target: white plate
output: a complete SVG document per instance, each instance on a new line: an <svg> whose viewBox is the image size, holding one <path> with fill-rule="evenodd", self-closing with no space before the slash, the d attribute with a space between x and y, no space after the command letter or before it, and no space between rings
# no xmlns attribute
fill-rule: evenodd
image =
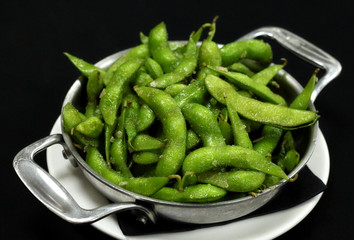
<svg viewBox="0 0 354 240"><path fill-rule="evenodd" d="M128 239L132 240L137 239L152 240L169 239L169 240L186 238L193 239L214 240L216 235L220 239L244 239L242 240L250 239L254 240L259 239L274 239L292 228L305 218L316 205L323 194L319 194L311 199L295 207L282 211L266 215L251 218L219 226L183 232L165 234L156 234L136 236L124 236L114 215L105 218L91 225L99 230L117 239ZM65 160L62 155L62 147L59 145L55 145L47 149L47 163L49 173L57 179L67 190L73 197L81 207L89 209L107 204L108 200L95 189L86 179L79 168L74 168L69 161ZM322 132L319 132L317 144L315 151L308 163L309 168L326 184L328 179L330 162L328 148ZM61 133L59 117L53 127L51 134Z"/></svg>

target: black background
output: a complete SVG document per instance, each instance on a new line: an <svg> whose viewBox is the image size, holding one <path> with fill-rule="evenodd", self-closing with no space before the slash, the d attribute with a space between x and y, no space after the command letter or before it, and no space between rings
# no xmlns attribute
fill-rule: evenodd
<svg viewBox="0 0 354 240"><path fill-rule="evenodd" d="M341 62L343 69L341 75L324 89L316 100L316 106L321 115L320 126L329 147L331 162L331 170L327 189L315 209L299 224L277 239L343 239L352 237L354 233L353 226L353 182L354 160L351 152L354 146L353 135L353 52L353 13L350 1L167 1L128 1L0 1L0 32L1 134L1 170L0 239L47 239L51 237L78 239L111 239L90 226L79 226L68 223L56 216L46 208L26 189L13 170L12 161L17 152L32 142L48 135L60 111L63 99L68 89L79 73L64 56L62 52L66 51L93 63L113 53L139 43L138 33L141 31L147 34L151 28L163 20L167 25L170 39L187 39L191 31L218 15L217 32L214 40L221 43L227 43L258 27L272 25L283 27L301 36L331 54ZM315 68L295 59L290 61L286 69L301 82L306 81ZM45 158L40 156L42 163L45 167Z"/></svg>

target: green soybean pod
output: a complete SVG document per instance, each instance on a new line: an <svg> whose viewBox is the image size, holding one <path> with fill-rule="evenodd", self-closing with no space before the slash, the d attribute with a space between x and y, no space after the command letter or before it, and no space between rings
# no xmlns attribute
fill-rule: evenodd
<svg viewBox="0 0 354 240"><path fill-rule="evenodd" d="M298 165L300 157L299 153L294 149L290 149L292 150L287 151L284 157L279 160L277 164L287 172L289 173Z"/></svg>
<svg viewBox="0 0 354 240"><path fill-rule="evenodd" d="M85 136L91 138L98 138L101 134L103 130L104 126L104 124L101 120L101 119L95 116L93 116L86 119L77 125L74 129L74 131L78 131L79 132Z"/></svg>
<svg viewBox="0 0 354 240"><path fill-rule="evenodd" d="M188 129L187 132L186 149L187 151L192 149L196 147L200 142L200 138L199 137L192 129Z"/></svg>
<svg viewBox="0 0 354 240"><path fill-rule="evenodd" d="M103 90L99 104L99 108L102 114L105 123L111 126L114 125L119 107L121 103L123 97L123 93L139 68L143 63L143 59L132 59L124 63L118 68L114 74L112 79L104 90Z"/></svg>
<svg viewBox="0 0 354 240"><path fill-rule="evenodd" d="M221 54L222 58L223 66L229 66L234 63L244 58L256 60L262 63L267 64L271 63L273 56L272 50L270 45L261 40L255 39L248 40L238 41L226 44L221 48Z"/></svg>
<svg viewBox="0 0 354 240"><path fill-rule="evenodd" d="M222 70L219 68L208 66L208 68L226 77L228 80L230 82L236 86L242 89L249 90L251 91L261 99L268 102L275 104L284 105L286 105L286 102L284 98L279 95L272 92L267 86L260 84L259 84L251 79L246 75L241 73L233 72L229 72Z"/></svg>
<svg viewBox="0 0 354 240"><path fill-rule="evenodd" d="M283 178L284 179L289 180L288 176L284 172L280 167L266 159L264 156L253 150L245 148L238 146L224 146L222 147L203 147L196 150L187 155L183 163L183 170L185 173L189 172L193 172L197 174L214 169L214 168L221 167L229 166L237 168L255 170Z"/></svg>
<svg viewBox="0 0 354 240"><path fill-rule="evenodd" d="M132 147L134 151L142 151L159 149L164 147L165 145L163 142L158 139L146 134L140 134L136 136L131 143L131 147Z"/></svg>
<svg viewBox="0 0 354 240"><path fill-rule="evenodd" d="M63 52L74 65L85 77L89 77L92 72L95 71L99 72L103 75L107 74L106 73L104 70L94 65L87 62L82 59L76 57L66 52Z"/></svg>
<svg viewBox="0 0 354 240"><path fill-rule="evenodd" d="M89 147L86 152L86 161L89 166L96 172L104 178L116 185L133 192L141 195L148 196L152 195L168 183L169 180L168 177L151 177L127 178L121 175L121 174L110 168L108 166L104 160L103 156L102 156L97 148Z"/></svg>
<svg viewBox="0 0 354 240"><path fill-rule="evenodd" d="M274 64L258 72L250 78L252 78L255 82L259 84L266 85L275 77L280 70L284 68L287 63L287 62L285 59L284 62L281 66L281 64Z"/></svg>
<svg viewBox="0 0 354 240"><path fill-rule="evenodd" d="M309 80L302 92L296 97L290 105L289 107L291 108L304 110L308 108L309 103L311 100L311 96L313 91L315 87L315 85L318 79L317 74L319 70L320 69L316 69Z"/></svg>
<svg viewBox="0 0 354 240"><path fill-rule="evenodd" d="M249 192L253 191L257 189L261 186L265 179L265 174L261 172L256 171L242 170L236 170L228 172L223 172L212 170L198 174L198 182L207 183L211 184L232 192Z"/></svg>
<svg viewBox="0 0 354 240"><path fill-rule="evenodd" d="M149 128L153 123L155 119L155 115L151 108L146 104L142 104L139 111L137 123L137 132L141 132Z"/></svg>
<svg viewBox="0 0 354 240"><path fill-rule="evenodd" d="M133 176L127 164L127 158L128 160L127 151L127 147L125 131L126 114L127 110L126 108L126 104L124 104L120 115L118 118L118 125L117 130L114 135L114 139L110 146L110 161L114 166L114 168L120 172L124 177L133 177Z"/></svg>
<svg viewBox="0 0 354 240"><path fill-rule="evenodd" d="M249 77L251 77L256 74L245 65L240 62L235 62L237 63L234 63L228 67L228 69L229 71L238 72L242 73L248 76Z"/></svg>
<svg viewBox="0 0 354 240"><path fill-rule="evenodd" d="M138 117L140 109L140 105L138 102L138 98L136 94L132 91L129 89L125 94L123 100L126 104L125 105L126 110L125 125L125 129L126 131L128 144L130 145L133 139L137 136L138 132L137 127Z"/></svg>
<svg viewBox="0 0 354 240"><path fill-rule="evenodd" d="M90 138L85 136L79 132L78 131L74 131L74 128L86 119L85 115L78 111L71 103L67 103L63 108L62 113L64 127L67 132L71 135L76 143L78 143L81 148L82 148L86 146L91 146L98 147L99 145L99 140L96 138Z"/></svg>
<svg viewBox="0 0 354 240"><path fill-rule="evenodd" d="M160 157L161 154L157 153L158 152L146 151L140 151L142 152L137 152L133 154L133 161L136 163L143 165L147 165L155 163L159 161Z"/></svg>
<svg viewBox="0 0 354 240"><path fill-rule="evenodd" d="M234 144L243 147L251 149L253 149L253 145L247 131L246 126L240 118L235 107L236 106L231 103L232 98L231 100L229 97L226 97L226 103L227 109L229 114L228 114L230 119L233 136Z"/></svg>
<svg viewBox="0 0 354 240"><path fill-rule="evenodd" d="M156 26L152 29L151 30L149 34L149 48L153 59L159 63L166 74L167 73L172 72L175 68L177 64L178 59L176 57L170 49L168 43L168 36L166 26L164 22L162 22Z"/></svg>
<svg viewBox="0 0 354 240"><path fill-rule="evenodd" d="M145 66L147 71L152 78L155 79L163 75L164 74L163 71L162 67L160 66L158 62L153 59L149 57L146 59Z"/></svg>
<svg viewBox="0 0 354 240"><path fill-rule="evenodd" d="M141 44L131 49L121 57L114 62L108 69L103 79L103 80L106 87L113 78L115 74L115 73L120 67L122 65L128 61L134 59L143 59L149 56L150 55L149 48L147 44Z"/></svg>
<svg viewBox="0 0 354 240"><path fill-rule="evenodd" d="M191 103L185 105L182 109L182 113L193 129L198 135L201 139L203 143L203 146L212 146L216 147L221 146L226 146L225 141L218 124L217 120L212 112L206 107L200 104L195 103Z"/></svg>
<svg viewBox="0 0 354 240"><path fill-rule="evenodd" d="M95 115L99 115L96 110L98 102L98 98L103 88L103 84L102 75L100 71L95 70L91 72L90 72L88 76L87 84L86 88L87 96L87 100L88 100L85 113L85 116L90 117Z"/></svg>
<svg viewBox="0 0 354 240"><path fill-rule="evenodd" d="M180 83L175 83L177 84L173 84L167 87L166 87L164 91L169 94L173 97L177 96L187 85Z"/></svg>
<svg viewBox="0 0 354 240"><path fill-rule="evenodd" d="M223 136L225 140L225 143L228 145L232 144L233 138L233 134L231 125L226 121L223 119L219 117L218 120L219 127Z"/></svg>
<svg viewBox="0 0 354 240"><path fill-rule="evenodd" d="M160 120L163 126L163 130L167 140L167 143L162 153L162 156L157 165L156 170L156 176L168 176L177 172L180 168L184 160L186 148L186 122L180 109L172 97L163 91L158 89L146 87L133 87L139 97L143 99L148 106L153 110L155 114Z"/></svg>
<svg viewBox="0 0 354 240"><path fill-rule="evenodd" d="M153 79L147 72L139 70L136 77L133 81L133 85L136 86L134 85L141 86L145 86L149 84L149 83L153 81Z"/></svg>
<svg viewBox="0 0 354 240"><path fill-rule="evenodd" d="M178 107L182 108L185 104L190 103L198 103L202 104L206 102L209 97L210 96L204 82L203 78L202 80L194 81L192 82L179 93L174 98L178 106Z"/></svg>
<svg viewBox="0 0 354 240"><path fill-rule="evenodd" d="M280 139L283 134L283 130L273 126L265 125L262 131L262 139L254 145L254 149L262 154L267 155L272 153L276 147ZM303 110L307 109L308 105L309 104L314 87L317 80L317 75L318 69L316 69L303 90L295 99L289 106L291 108ZM287 138L288 133L286 133L284 137Z"/></svg>
<svg viewBox="0 0 354 240"><path fill-rule="evenodd" d="M208 184L198 184L196 185L188 186L181 192L174 188L166 187L162 188L150 197L154 197L152 198L168 201L178 202L191 203L204 203L213 202L218 200L225 196L227 192L224 190L215 186Z"/></svg>
<svg viewBox="0 0 354 240"><path fill-rule="evenodd" d="M165 88L170 85L180 82L186 78L192 75L197 65L197 56L198 54L196 44L193 40L194 39L190 38L186 46L186 51L185 49L184 57L179 63L173 71L174 72L167 73L159 77L149 84L152 87L161 88Z"/></svg>
<svg viewBox="0 0 354 240"><path fill-rule="evenodd" d="M283 134L283 129L275 127L269 125L265 125L262 130L261 136L262 134L261 140L259 141L254 144L254 150L265 156L272 154L278 143L280 139Z"/></svg>
<svg viewBox="0 0 354 240"><path fill-rule="evenodd" d="M65 130L69 133L71 133L73 128L74 128L83 121L86 120L86 116L78 111L69 101L63 108L62 113L63 121Z"/></svg>
<svg viewBox="0 0 354 240"><path fill-rule="evenodd" d="M293 109L283 106L262 102L255 99L244 97L238 94L229 83L213 75L208 75L205 81L206 86L211 95L221 103L225 104L225 93L230 99L230 103L234 105L238 113L244 117L254 121L275 126L286 129L294 129L311 125L317 121L318 117L316 113L311 111Z"/></svg>

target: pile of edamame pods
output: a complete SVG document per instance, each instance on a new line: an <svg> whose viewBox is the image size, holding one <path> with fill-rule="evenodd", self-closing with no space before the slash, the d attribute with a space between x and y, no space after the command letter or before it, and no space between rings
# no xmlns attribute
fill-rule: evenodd
<svg viewBox="0 0 354 240"><path fill-rule="evenodd" d="M290 181L287 174L293 170L299 162L300 156L295 147L292 130L310 126L316 122L319 116L316 112L306 110L317 79L315 70L304 89L291 103L287 103L284 98L273 90L279 87L274 78L286 64L286 60L281 64L273 64L273 53L270 45L262 40L254 39L233 42L220 46L213 41L216 30L216 18L210 23L206 23L190 35L185 43L169 41L166 26L163 21L151 29L148 35L140 34L141 44L130 49L107 69L102 69L70 54L64 53L86 79L87 104L85 109L76 109L70 102L63 107L62 116L65 130L69 133L91 168L108 181L135 193L166 201L202 203L218 201L230 197L254 195L284 179Z"/></svg>

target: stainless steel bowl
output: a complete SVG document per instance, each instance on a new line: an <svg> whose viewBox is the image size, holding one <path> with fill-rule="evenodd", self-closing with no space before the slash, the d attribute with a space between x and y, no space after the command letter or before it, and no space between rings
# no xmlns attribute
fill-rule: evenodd
<svg viewBox="0 0 354 240"><path fill-rule="evenodd" d="M112 213L130 209L142 211L141 219L146 220L146 215L153 223L157 218L165 218L182 222L200 224L221 222L238 218L248 214L261 207L272 199L282 188L287 183L284 179L276 185L265 190L256 197L249 196L232 200L204 204L178 203L159 200L139 195L119 187L107 181L90 168L74 146L71 138L62 127L62 134L57 134L46 137L30 145L19 152L14 159L13 164L18 175L31 192L45 205L56 214L66 220L73 223L87 223L96 221ZM115 203L92 210L82 209L60 184L60 183L33 161L34 155L54 144L61 144L64 149L63 153L74 165L79 166L86 177L98 191ZM341 72L341 64L331 56L300 37L284 29L273 27L263 27L248 34L238 40L254 38L260 36L265 36L275 39L283 46L313 64L325 70L327 72L317 83L309 106L310 110L316 111L313 103L321 90ZM304 167L314 151L319 127L317 122L315 125L297 131L295 139L298 151L302 157L300 163L289 175L291 179ZM283 70L277 75L277 80L283 90L282 95L292 100L302 90L302 86L288 73ZM83 109L85 105L85 81L77 79L69 90L64 100L63 105L70 102L79 109ZM107 68L128 50L125 50L112 55L95 64L102 68Z"/></svg>

